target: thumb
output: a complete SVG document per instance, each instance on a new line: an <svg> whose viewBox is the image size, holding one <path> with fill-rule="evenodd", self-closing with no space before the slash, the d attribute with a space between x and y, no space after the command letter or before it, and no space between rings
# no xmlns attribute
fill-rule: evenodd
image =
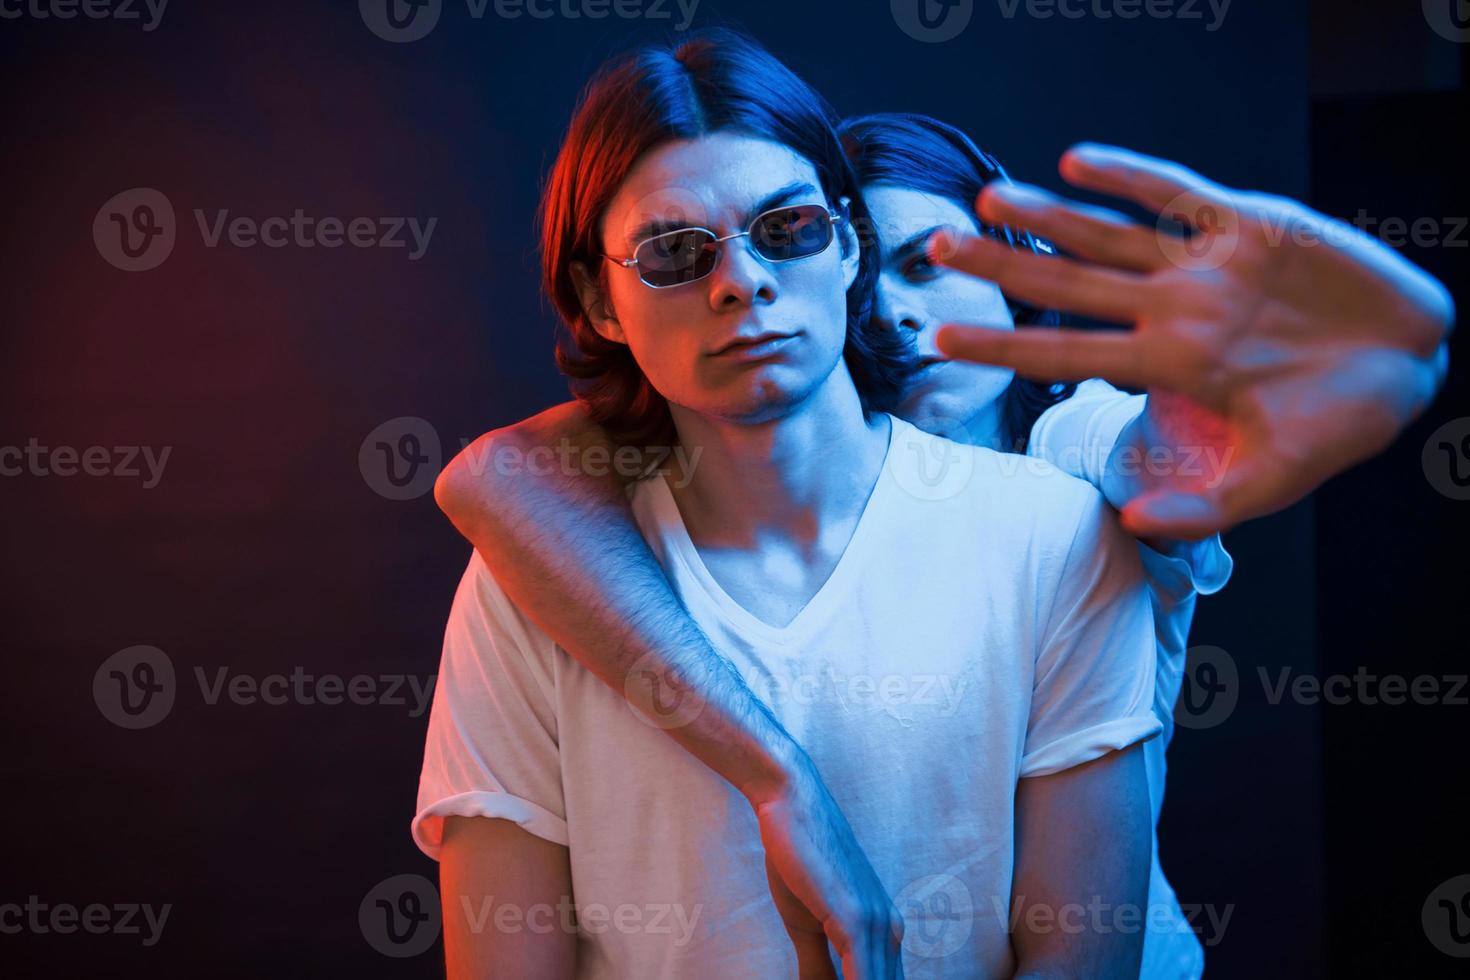
<svg viewBox="0 0 1470 980"><path fill-rule="evenodd" d="M1158 489L1144 494L1130 501L1120 513L1120 522L1126 531L1138 538L1167 538L1185 540L1199 540L1226 529L1227 523L1220 501L1207 491L1195 492L1184 492L1168 489Z"/></svg>

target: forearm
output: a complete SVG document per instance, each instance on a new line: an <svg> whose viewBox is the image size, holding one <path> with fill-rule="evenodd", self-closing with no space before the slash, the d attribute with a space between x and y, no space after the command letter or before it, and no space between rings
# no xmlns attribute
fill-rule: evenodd
<svg viewBox="0 0 1470 980"><path fill-rule="evenodd" d="M680 710L666 717L643 715L758 805L779 793L792 773L809 764L799 747L743 682L735 668L713 648L672 591L659 564L633 522L624 479L606 467L580 466L565 474L552 467L499 466L496 459L526 460L536 447L574 448L578 460L589 460L592 446L612 451L601 429L587 422L575 405L568 404L481 438L447 468L436 489L436 498L459 530L472 542L508 596L560 646L621 695L646 708L655 692L671 685L684 689Z"/></svg>

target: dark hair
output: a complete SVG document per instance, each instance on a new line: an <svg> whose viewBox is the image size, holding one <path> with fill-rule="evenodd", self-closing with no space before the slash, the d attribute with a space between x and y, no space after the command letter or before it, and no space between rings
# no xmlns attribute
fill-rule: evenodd
<svg viewBox="0 0 1470 980"><path fill-rule="evenodd" d="M785 145L812 163L830 207L848 197L850 218L858 228L869 222L859 183L836 134L836 115L817 93L754 41L726 29L701 32L674 46L647 46L601 67L583 93L549 177L542 202L540 222L543 284L571 334L558 345L557 362L588 415L624 441L637 442L672 435L667 402L655 391L625 345L604 339L594 330L581 305L569 270L574 261L605 271L598 228L608 204L638 160L650 150L670 140L692 139L720 131L733 131ZM847 295L847 325L844 355L865 411L889 411L897 405L911 364L905 339L869 325L878 258L870 242L859 240L859 271Z"/></svg>
<svg viewBox="0 0 1470 980"><path fill-rule="evenodd" d="M988 182L1011 180L1000 163L957 128L920 114L880 113L845 120L840 127L842 142L862 185L885 183L927 192L950 199L972 214L978 194ZM1034 423L1047 408L1073 395L1077 386L1072 383L1044 383L1017 376L1002 395L1002 448L1023 451ZM979 230L1016 248L1054 255L1054 247L1025 231L985 224L975 216ZM1005 297L1017 324L1035 327L1061 326L1061 314Z"/></svg>

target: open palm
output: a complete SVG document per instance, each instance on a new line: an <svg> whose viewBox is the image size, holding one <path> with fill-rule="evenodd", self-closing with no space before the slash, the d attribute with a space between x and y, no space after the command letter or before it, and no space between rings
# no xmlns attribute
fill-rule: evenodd
<svg viewBox="0 0 1470 980"><path fill-rule="evenodd" d="M1334 474L1380 451L1427 406L1444 374L1444 343L1453 323L1453 304L1439 282L1362 232L1283 197L1228 189L1174 163L1111 147L1082 144L1063 156L1060 173L1073 185L1131 200L1161 217L1159 225L1142 225L1114 211L1072 203L1030 186L991 184L976 204L983 221L1027 229L1060 245L1067 259L1016 251L992 239L943 231L930 245L936 261L996 283L1007 295L1047 307L1134 326L1133 331L998 330L947 324L937 341L948 356L1010 367L1027 376L1055 381L1102 377L1123 386L1150 390L1142 426L1154 446L1204 448L1223 468L1150 467L1122 515L1134 534L1196 538L1289 506ZM1177 235L1163 219L1189 230Z"/></svg>

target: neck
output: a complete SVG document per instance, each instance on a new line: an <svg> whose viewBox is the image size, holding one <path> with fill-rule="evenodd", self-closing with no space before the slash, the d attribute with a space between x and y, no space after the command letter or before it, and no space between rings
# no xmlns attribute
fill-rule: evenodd
<svg viewBox="0 0 1470 980"><path fill-rule="evenodd" d="M754 424L731 421L671 406L681 448L699 462L684 486L670 485L693 542L748 547L763 533L811 540L820 528L861 511L886 456L889 422L883 415L865 418L846 364L840 360L834 372L811 395L782 417Z"/></svg>
<svg viewBox="0 0 1470 980"><path fill-rule="evenodd" d="M992 400L953 431L942 433L946 437L955 442L983 447L1005 452L1017 452L1017 447L1003 444L1003 431L1001 405L1003 399L997 398Z"/></svg>

